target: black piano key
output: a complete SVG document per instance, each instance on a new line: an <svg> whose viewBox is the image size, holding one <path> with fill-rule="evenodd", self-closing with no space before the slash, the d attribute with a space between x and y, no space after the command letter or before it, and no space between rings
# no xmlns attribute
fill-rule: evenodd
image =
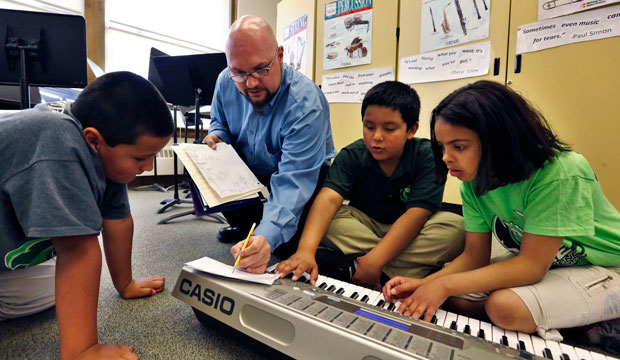
<svg viewBox="0 0 620 360"><path fill-rule="evenodd" d="M457 330L457 325L456 321L452 321L449 327L449 328L453 330Z"/></svg>
<svg viewBox="0 0 620 360"><path fill-rule="evenodd" d="M366 295L364 295L360 300L361 302L365 302L366 303L369 299L370 298Z"/></svg>
<svg viewBox="0 0 620 360"><path fill-rule="evenodd" d="M436 324L437 324L437 319L436 315L433 315L431 321L431 323Z"/></svg>
<svg viewBox="0 0 620 360"><path fill-rule="evenodd" d="M469 335L470 333L471 335L471 329L469 325L468 324L466 325L465 326L463 330L464 333Z"/></svg>
<svg viewBox="0 0 620 360"><path fill-rule="evenodd" d="M547 348L545 348L543 352L543 357L549 359L553 359L553 356L551 350Z"/></svg>
<svg viewBox="0 0 620 360"><path fill-rule="evenodd" d="M387 310L390 311L392 311L395 307L395 303L390 303L388 306Z"/></svg>
<svg viewBox="0 0 620 360"><path fill-rule="evenodd" d="M478 337L484 339L486 339L485 332L483 329L479 329L477 336Z"/></svg>
<svg viewBox="0 0 620 360"><path fill-rule="evenodd" d="M564 353L562 353L561 357L560 355L560 360L571 360L571 359L568 354Z"/></svg>
<svg viewBox="0 0 620 360"><path fill-rule="evenodd" d="M327 287L327 283L325 282L324 282L320 284L319 287L320 288L325 289Z"/></svg>
<svg viewBox="0 0 620 360"><path fill-rule="evenodd" d="M380 300L376 305L378 307L384 307L382 306L386 303L385 302L384 300Z"/></svg>
<svg viewBox="0 0 620 360"><path fill-rule="evenodd" d="M351 297L349 298L355 299L360 295L356 292L355 292L349 296Z"/></svg>
<svg viewBox="0 0 620 360"><path fill-rule="evenodd" d="M525 343L521 340L520 339L517 345L517 348L520 350L526 350L526 348Z"/></svg>
<svg viewBox="0 0 620 360"><path fill-rule="evenodd" d="M340 295L343 293L344 293L345 289L341 287L342 288L338 289L339 290L335 292Z"/></svg>
<svg viewBox="0 0 620 360"><path fill-rule="evenodd" d="M508 346L508 340L506 336L504 335L502 335L500 342L503 345Z"/></svg>
<svg viewBox="0 0 620 360"><path fill-rule="evenodd" d="M331 285L325 290L329 291L333 291L332 292L337 288L333 285Z"/></svg>

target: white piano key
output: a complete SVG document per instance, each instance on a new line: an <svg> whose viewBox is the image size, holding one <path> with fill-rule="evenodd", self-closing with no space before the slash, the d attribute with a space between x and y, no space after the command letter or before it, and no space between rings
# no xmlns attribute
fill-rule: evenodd
<svg viewBox="0 0 620 360"><path fill-rule="evenodd" d="M470 327L470 333L471 335L476 337L478 336L478 332L480 328L480 321L474 318L470 318L468 322L468 323Z"/></svg>
<svg viewBox="0 0 620 360"><path fill-rule="evenodd" d="M504 335L504 330L494 325L492 327L492 341L498 344L502 344L502 338Z"/></svg>
<svg viewBox="0 0 620 360"><path fill-rule="evenodd" d="M484 338L489 341L492 341L493 338L492 337L493 333L492 328L493 326L489 323L484 321L480 321L480 329L484 331Z"/></svg>
<svg viewBox="0 0 620 360"><path fill-rule="evenodd" d="M561 360L561 357L562 353L560 349L559 343L554 341L546 340L545 342L547 347L551 352L554 360Z"/></svg>
<svg viewBox="0 0 620 360"><path fill-rule="evenodd" d="M448 328L451 326L452 322L456 322L458 315L454 313L450 312L446 312L446 317L443 324L443 327Z"/></svg>
<svg viewBox="0 0 620 360"><path fill-rule="evenodd" d="M435 318L436 316L437 320L436 324L439 326L443 327L447 313L446 311L441 309L437 309L435 313Z"/></svg>
<svg viewBox="0 0 620 360"><path fill-rule="evenodd" d="M591 350L590 355L591 359L594 360L607 360L605 355L603 355L599 353L592 351Z"/></svg>
<svg viewBox="0 0 620 360"><path fill-rule="evenodd" d="M359 299L360 301L364 301L362 300L365 296L368 297L368 298L366 302L367 304L370 299L371 298L374 291L371 289L366 288L362 287Z"/></svg>
<svg viewBox="0 0 620 360"><path fill-rule="evenodd" d="M576 353L573 347L562 343L559 344L561 352L569 356L570 360L579 360L579 358Z"/></svg>
<svg viewBox="0 0 620 360"><path fill-rule="evenodd" d="M392 311L396 312L399 308L401 305L401 303L398 299L394 304L394 309L393 307Z"/></svg>
<svg viewBox="0 0 620 360"><path fill-rule="evenodd" d="M324 276L319 274L317 279L316 283L315 283L317 287L319 287L324 283L329 283L329 278L328 278Z"/></svg>
<svg viewBox="0 0 620 360"><path fill-rule="evenodd" d="M533 347L535 351L534 352L535 355L540 356L544 356L544 349L546 348L546 344L544 340L544 339L541 338L536 336L532 336L531 338Z"/></svg>
<svg viewBox="0 0 620 360"><path fill-rule="evenodd" d="M535 351L533 347L532 342L530 335L520 332L517 333L518 340L522 341L525 345L525 350L533 354L535 353Z"/></svg>
<svg viewBox="0 0 620 360"><path fill-rule="evenodd" d="M383 294L380 294L375 300L372 304L372 305L377 306L381 302L385 303L385 298Z"/></svg>
<svg viewBox="0 0 620 360"><path fill-rule="evenodd" d="M343 282L342 285L344 292L341 294L340 295L344 297L349 297L353 292L355 288L355 285L349 283Z"/></svg>
<svg viewBox="0 0 620 360"><path fill-rule="evenodd" d="M516 332L515 331L505 330L504 333L508 340L508 346L512 347L510 348L518 349L518 340L519 340Z"/></svg>
<svg viewBox="0 0 620 360"><path fill-rule="evenodd" d="M584 349L578 348L574 348L577 358L577 360L593 360L590 354L590 352Z"/></svg>
<svg viewBox="0 0 620 360"><path fill-rule="evenodd" d="M462 315L458 315L457 318L456 322L457 326L457 331L463 333L465 333L465 326L468 325L469 320L468 317L466 317Z"/></svg>
<svg viewBox="0 0 620 360"><path fill-rule="evenodd" d="M377 291L371 291L371 292L369 296L370 298L368 302L367 303L372 305L376 305L376 303L380 300L378 299L384 295L381 292Z"/></svg>

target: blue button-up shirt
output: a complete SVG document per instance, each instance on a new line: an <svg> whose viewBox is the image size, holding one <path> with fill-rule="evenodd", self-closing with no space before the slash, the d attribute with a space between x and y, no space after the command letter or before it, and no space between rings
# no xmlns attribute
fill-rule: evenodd
<svg viewBox="0 0 620 360"><path fill-rule="evenodd" d="M274 97L261 112L254 111L252 105L236 87L233 81L229 79L229 69L224 69L217 79L211 110L211 121L209 133L217 136L223 141L233 145L252 171L259 176L271 176L271 192L263 210L263 218L253 234L264 235L273 250L290 239L295 233L303 209L315 190L321 166L328 164L335 155L329 116L329 106L321 90L309 79L284 63L282 71L282 82Z"/></svg>

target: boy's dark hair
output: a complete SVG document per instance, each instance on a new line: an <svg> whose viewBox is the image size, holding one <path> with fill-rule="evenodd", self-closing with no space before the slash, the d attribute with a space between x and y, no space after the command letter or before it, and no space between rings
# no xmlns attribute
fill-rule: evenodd
<svg viewBox="0 0 620 360"><path fill-rule="evenodd" d="M363 99L361 113L363 119L367 107L371 105L375 105L387 107L400 112L401 117L406 124L408 130L412 128L419 121L420 105L420 100L416 91L406 84L396 81L385 81L374 86L368 91Z"/></svg>
<svg viewBox="0 0 620 360"><path fill-rule="evenodd" d="M171 114L165 101L159 92L152 83L140 76L129 72L124 71L108 73L95 79L83 90L71 106L71 112L84 128L91 127L97 129L104 139L107 145L113 147L120 144L134 145L140 136L147 135L158 137L170 136L174 130Z"/></svg>
<svg viewBox="0 0 620 360"><path fill-rule="evenodd" d="M570 148L559 140L544 117L526 100L514 91L501 84L490 81L479 81L460 88L450 94L433 110L431 120L431 143L434 155L438 182L445 183L448 169L442 159L442 150L436 139L434 128L438 116L450 124L467 128L478 134L480 140L481 155L475 180L476 195L480 196L499 186L518 182L529 178L533 171L542 167L546 161L553 161L557 151L566 151Z"/></svg>

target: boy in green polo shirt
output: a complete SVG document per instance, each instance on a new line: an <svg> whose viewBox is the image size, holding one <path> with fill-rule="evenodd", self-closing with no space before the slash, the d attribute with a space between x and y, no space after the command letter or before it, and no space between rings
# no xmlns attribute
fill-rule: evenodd
<svg viewBox="0 0 620 360"><path fill-rule="evenodd" d="M463 218L453 213L437 211L441 203L444 187L436 183L433 155L429 139L413 138L418 128L420 102L417 93L408 85L395 81L388 81L376 85L367 92L362 104L363 137L342 149L335 159L309 213L296 253L278 265L276 271L284 276L295 270L293 281L305 272L309 273L313 285L319 272L315 257L319 244L355 258L356 270L350 281L369 288L380 289L382 273L390 277L399 275L421 278L439 269L462 252L464 241ZM349 200L349 205L343 205L343 200Z"/></svg>

